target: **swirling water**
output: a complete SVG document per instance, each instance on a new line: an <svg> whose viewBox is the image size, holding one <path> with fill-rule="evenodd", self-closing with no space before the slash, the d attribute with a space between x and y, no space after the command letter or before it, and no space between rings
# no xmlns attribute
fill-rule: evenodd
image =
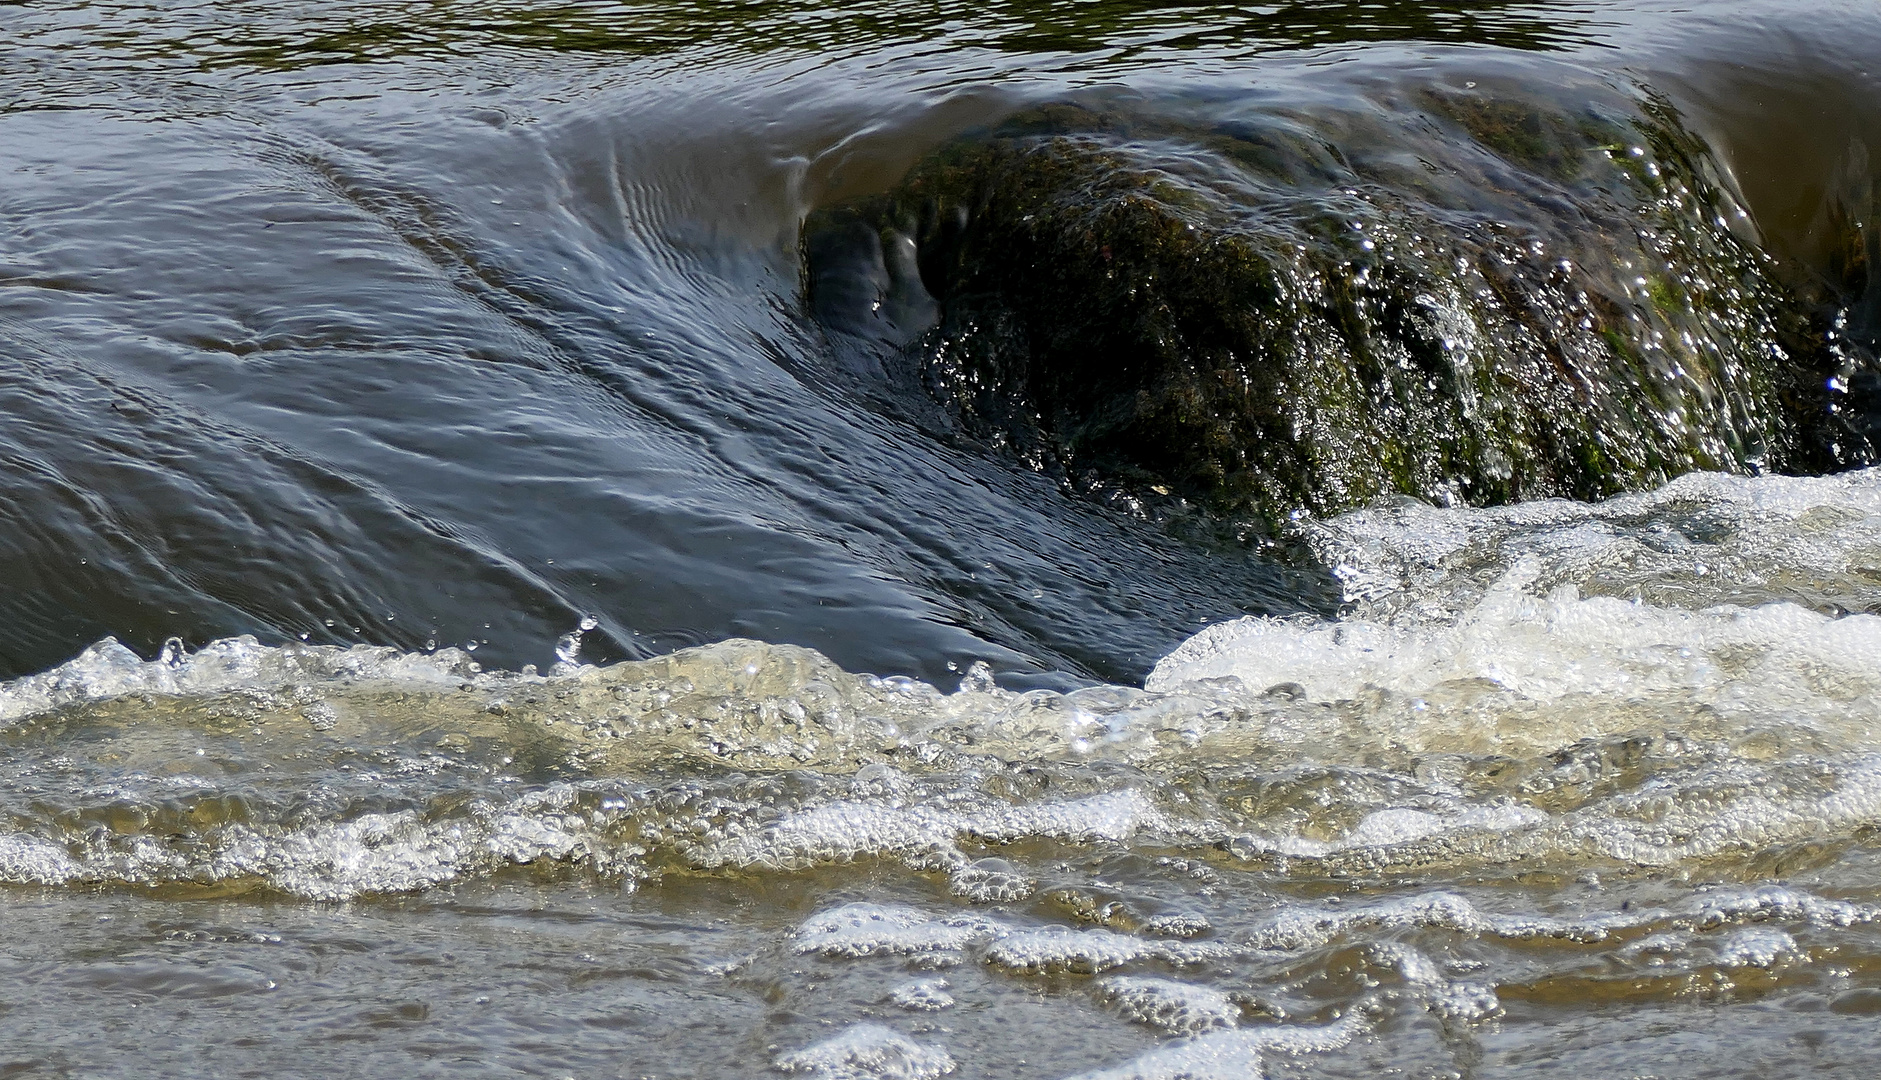
<svg viewBox="0 0 1881 1080"><path fill-rule="evenodd" d="M0 480L0 882L0 1069L11 1075L499 1074L609 1076L1180 1076L1873 1075L1881 984L1874 832L1881 817L1881 472L1802 477L1696 474L1610 501L1473 508L1402 501L1296 520L1283 536L1202 525L1122 489L1092 489L981 444L864 340L806 310L798 229L808 213L885 190L934 147L1043 102L1126 101L1208 116L1409 117L1418 87L1500 85L1547 96L1656 94L1712 147L1753 242L1857 343L1874 312L1841 238L1870 214L1876 15L1859 5L1426 4L842 6L803 5L21 5L0 9Z"/></svg>

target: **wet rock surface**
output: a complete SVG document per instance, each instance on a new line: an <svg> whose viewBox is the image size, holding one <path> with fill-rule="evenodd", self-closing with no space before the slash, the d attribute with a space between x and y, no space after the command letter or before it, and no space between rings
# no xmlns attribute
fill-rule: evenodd
<svg viewBox="0 0 1881 1080"><path fill-rule="evenodd" d="M1780 276L1708 149L1661 100L1605 88L1538 101L1516 88L1467 85L1393 91L1371 107L1303 116L1256 108L1203 124L1123 106L1052 105L940 148L886 195L815 213L805 226L809 305L828 326L858 327L862 306L895 329L877 336L973 437L1077 488L1201 506L1214 513L1275 524L1298 510L1327 514L1400 493L1443 505L1493 505L1554 496L1590 499L1651 487L1688 471L1821 472L1870 460L1874 447L1842 396L1868 361L1834 345L1820 306ZM842 269L873 261L875 290Z"/></svg>

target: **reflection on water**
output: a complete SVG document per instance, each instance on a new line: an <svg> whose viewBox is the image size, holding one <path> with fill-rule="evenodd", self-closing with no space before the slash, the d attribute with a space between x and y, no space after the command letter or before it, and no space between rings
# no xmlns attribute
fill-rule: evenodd
<svg viewBox="0 0 1881 1080"><path fill-rule="evenodd" d="M121 3L91 4L68 10L28 6L19 22L24 45L55 51L85 49L87 62L100 60L275 70L417 58L460 59L490 50L549 51L641 56L678 53L693 59L782 49L837 56L899 43L940 43L951 49L988 48L1023 54L1077 53L1099 62L1136 59L1146 52L1204 50L1219 57L1370 42L1435 42L1534 50L1555 49L1597 41L1604 22L1594 7L1502 0L1455 0L1439 5L1414 0L1295 2L1262 5L1114 0L1069 5L1029 0L1008 0L966 10L928 2L850 6L804 0L644 2L490 3L271 4L250 2L178 9Z"/></svg>

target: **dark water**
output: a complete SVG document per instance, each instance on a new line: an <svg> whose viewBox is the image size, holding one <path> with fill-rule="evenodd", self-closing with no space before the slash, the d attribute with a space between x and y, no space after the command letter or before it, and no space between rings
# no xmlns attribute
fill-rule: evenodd
<svg viewBox="0 0 1881 1080"><path fill-rule="evenodd" d="M501 666L548 662L556 639L589 613L588 658L638 657L736 635L809 645L856 669L936 678L976 657L1001 669L1132 680L1199 624L1247 613L1326 608L1331 594L1313 569L1279 570L1253 552L1184 543L886 413L839 366L800 304L795 233L806 210L883 187L937 142L1032 102L1095 86L1218 99L1221 108L1345 109L1396 88L1473 72L1531 84L1637 77L1689 101L1693 125L1713 129L1781 252L1820 257L1809 229L1860 143L1867 76L1813 40L1756 32L1784 15L1487 5L1282 5L1269 11L1095 4L1074 17L1023 5L982 13L852 11L811 6L497 8L10 8L6 107L7 578L0 664L14 675L40 669L109 634L150 655L166 637L479 645ZM1799 152L1822 158L1810 182L1790 178ZM1793 110L1767 96L1771 82L1798 96Z"/></svg>
<svg viewBox="0 0 1881 1080"><path fill-rule="evenodd" d="M1881 284L1872 279L1881 12L1859 3L1104 3L1081 4L12 4L0 17L0 677L0 1075L431 1075L1033 1077L1873 1075L1881 985L1874 836L1881 823L1881 474L1748 475L1853 468L1874 461ZM1616 501L1480 507L1433 480L1420 501L1335 501L1281 525L1209 509L1134 473L1087 473L1044 413L980 422L1009 389L933 363L934 296L901 288L893 247L818 245L804 227L889 193L937 150L1070 109L1112 117L1107 153L1219 179L1218 141L1279 132L1336 178L1300 198L1342 212L1382 192L1442 236L1515 235L1510 275L1559 326L1501 316L1475 271L1430 260L1427 310L1475 327L1488 357L1570 340L1584 308L1620 329L1582 335L1676 381L1707 356L1725 373L1634 418L1700 450L1619 485ZM1548 110L1625 127L1651 112L1688 149L1604 148L1636 187L1562 166ZM1732 348L1806 373L1768 397L1791 421L1737 408ZM1565 285L1519 268L1532 238L1588 267ZM1464 124L1436 101L1520 102L1513 129ZM1799 432L1793 459L1773 465L1745 434ZM1350 285L1364 260L1313 272Z"/></svg>

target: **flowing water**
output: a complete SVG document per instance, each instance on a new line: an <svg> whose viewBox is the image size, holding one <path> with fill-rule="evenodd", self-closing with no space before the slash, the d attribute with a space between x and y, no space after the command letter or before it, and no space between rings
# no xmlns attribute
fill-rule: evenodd
<svg viewBox="0 0 1881 1080"><path fill-rule="evenodd" d="M0 5L0 830L0 1075L1165 1078L1875 1075L1881 1057L1881 529L1881 292L1870 282L1881 13L1857 3L823 4L126 3ZM971 169L991 194L956 221L936 187ZM1180 337L1167 366L1109 399L1107 379ZM1278 406L1207 381L1280 369Z"/></svg>

